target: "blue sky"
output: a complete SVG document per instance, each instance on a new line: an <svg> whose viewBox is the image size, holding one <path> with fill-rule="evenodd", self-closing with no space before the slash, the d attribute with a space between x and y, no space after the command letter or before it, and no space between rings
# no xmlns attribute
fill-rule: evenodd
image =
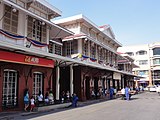
<svg viewBox="0 0 160 120"><path fill-rule="evenodd" d="M84 15L98 26L109 24L112 28L117 40L124 46L127 45L131 45L146 44L156 42L160 42L160 0L46 0L50 3L57 8L62 11L62 16L57 19L62 18L63 18L79 14L83 14Z"/></svg>

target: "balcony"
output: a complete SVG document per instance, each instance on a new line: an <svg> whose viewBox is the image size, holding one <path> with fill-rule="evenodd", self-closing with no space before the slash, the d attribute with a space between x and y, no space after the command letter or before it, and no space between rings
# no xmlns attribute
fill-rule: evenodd
<svg viewBox="0 0 160 120"><path fill-rule="evenodd" d="M18 35L15 35L8 32L0 29L0 41L1 41L7 44L8 43L15 45L18 45L22 47L22 46L28 48L33 49L37 49L41 51L48 52L48 45L46 44L40 43L40 42L29 39L27 37Z"/></svg>

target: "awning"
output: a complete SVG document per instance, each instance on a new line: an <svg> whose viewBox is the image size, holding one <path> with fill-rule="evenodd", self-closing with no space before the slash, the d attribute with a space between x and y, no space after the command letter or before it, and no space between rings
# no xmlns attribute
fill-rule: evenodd
<svg viewBox="0 0 160 120"><path fill-rule="evenodd" d="M54 61L52 60L38 57L27 55L16 53L6 51L0 50L0 61L9 62L23 64L31 65L40 66L52 68L54 68Z"/></svg>
<svg viewBox="0 0 160 120"><path fill-rule="evenodd" d="M140 83L148 83L150 81L137 81Z"/></svg>

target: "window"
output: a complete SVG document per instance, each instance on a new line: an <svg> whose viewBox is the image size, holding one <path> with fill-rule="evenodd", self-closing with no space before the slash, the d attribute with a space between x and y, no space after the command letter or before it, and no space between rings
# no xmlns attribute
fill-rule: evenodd
<svg viewBox="0 0 160 120"><path fill-rule="evenodd" d="M98 50L98 60L103 60L104 59L103 56L104 58L103 54L103 50L99 45Z"/></svg>
<svg viewBox="0 0 160 120"><path fill-rule="evenodd" d="M27 37L31 38L31 39L44 43L46 43L46 24L44 24L40 21L33 18L29 16L28 17L28 24Z"/></svg>
<svg viewBox="0 0 160 120"><path fill-rule="evenodd" d="M158 70L159 71L154 71L152 74L154 79L160 79L160 71Z"/></svg>
<svg viewBox="0 0 160 120"><path fill-rule="evenodd" d="M156 64L160 64L160 58L157 58L153 60L153 63Z"/></svg>
<svg viewBox="0 0 160 120"><path fill-rule="evenodd" d="M106 58L105 59L108 64L109 61L109 52L110 51L106 50Z"/></svg>
<svg viewBox="0 0 160 120"><path fill-rule="evenodd" d="M139 65L147 65L148 64L148 60L139 60Z"/></svg>
<svg viewBox="0 0 160 120"><path fill-rule="evenodd" d="M144 75L148 75L149 74L148 70L139 70L141 71L137 71L138 75L142 75L140 76Z"/></svg>
<svg viewBox="0 0 160 120"><path fill-rule="evenodd" d="M86 41L84 40L83 44L82 48L83 46L83 54L87 56L88 56L88 40Z"/></svg>
<svg viewBox="0 0 160 120"><path fill-rule="evenodd" d="M55 44L55 54L61 55L61 51L62 47L63 46Z"/></svg>
<svg viewBox="0 0 160 120"><path fill-rule="evenodd" d="M49 53L53 53L58 55L62 55L62 45L59 45L52 42L50 42L49 45Z"/></svg>
<svg viewBox="0 0 160 120"><path fill-rule="evenodd" d="M153 55L160 55L160 48L154 48L153 51Z"/></svg>
<svg viewBox="0 0 160 120"><path fill-rule="evenodd" d="M3 25L3 29L7 31L12 33L17 34L18 24L18 9L17 11L13 11L11 7L6 5L5 4L4 10L4 14Z"/></svg>
<svg viewBox="0 0 160 120"><path fill-rule="evenodd" d="M2 106L5 107L10 107L8 106L12 107L11 106L13 107L17 105L17 79L18 79L17 75L18 77L17 73L18 75L17 71L13 70L5 69L4 72L3 87L2 102Z"/></svg>
<svg viewBox="0 0 160 120"><path fill-rule="evenodd" d="M113 53L111 52L109 52L109 60L110 64L113 64L113 60L112 62L113 58Z"/></svg>
<svg viewBox="0 0 160 120"><path fill-rule="evenodd" d="M78 53L78 41L76 40L72 40L74 41L68 41L64 43L64 49L65 47L64 52L66 56L70 56L70 55Z"/></svg>
<svg viewBox="0 0 160 120"><path fill-rule="evenodd" d="M91 58L96 58L96 44L92 43L91 42L90 50L91 54L90 55Z"/></svg>
<svg viewBox="0 0 160 120"><path fill-rule="evenodd" d="M126 52L126 54L128 54L130 56L134 56L134 53L132 52Z"/></svg>
<svg viewBox="0 0 160 120"><path fill-rule="evenodd" d="M42 88L43 88L42 84L43 86L43 74L40 72L34 72L34 76L33 87L33 92L32 92L34 97L36 98L40 91L43 92Z"/></svg>
<svg viewBox="0 0 160 120"><path fill-rule="evenodd" d="M145 51L141 50L141 51L136 52L136 55L143 55L147 54L147 51Z"/></svg>

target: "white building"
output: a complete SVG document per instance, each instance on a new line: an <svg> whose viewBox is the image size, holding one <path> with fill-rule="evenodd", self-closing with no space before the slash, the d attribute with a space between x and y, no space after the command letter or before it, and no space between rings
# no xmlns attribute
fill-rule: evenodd
<svg viewBox="0 0 160 120"><path fill-rule="evenodd" d="M133 76L131 69L129 72L129 69L124 69L123 71L119 71L118 68L118 59L121 55L117 52L117 48L123 46L116 39L114 34L110 26L108 25L100 26L100 27L95 24L85 16L81 14L53 21L54 23L59 25L75 33L74 35L70 36L67 37L62 40L63 42L63 55L69 57L79 60L83 61L87 66L91 64L91 65L95 65L97 69L93 71L94 66L90 66L88 67L84 66L79 68L79 72L83 78L79 78L82 83L82 87L81 85L80 88L82 93L87 91L87 94L82 94L85 96L81 96L85 99L89 99L89 95L88 95L93 89L97 92L98 89L109 89L110 86L120 89L128 84L128 83L133 81L134 75Z"/></svg>
<svg viewBox="0 0 160 120"><path fill-rule="evenodd" d="M143 77L138 80L140 84L147 85L157 84L160 79L159 80L160 60L160 43L154 43L152 44L136 45L129 46L125 46L118 48L118 51L124 53L128 54L129 55L135 59L134 63L140 67L138 68L134 68L133 71L136 74Z"/></svg>

